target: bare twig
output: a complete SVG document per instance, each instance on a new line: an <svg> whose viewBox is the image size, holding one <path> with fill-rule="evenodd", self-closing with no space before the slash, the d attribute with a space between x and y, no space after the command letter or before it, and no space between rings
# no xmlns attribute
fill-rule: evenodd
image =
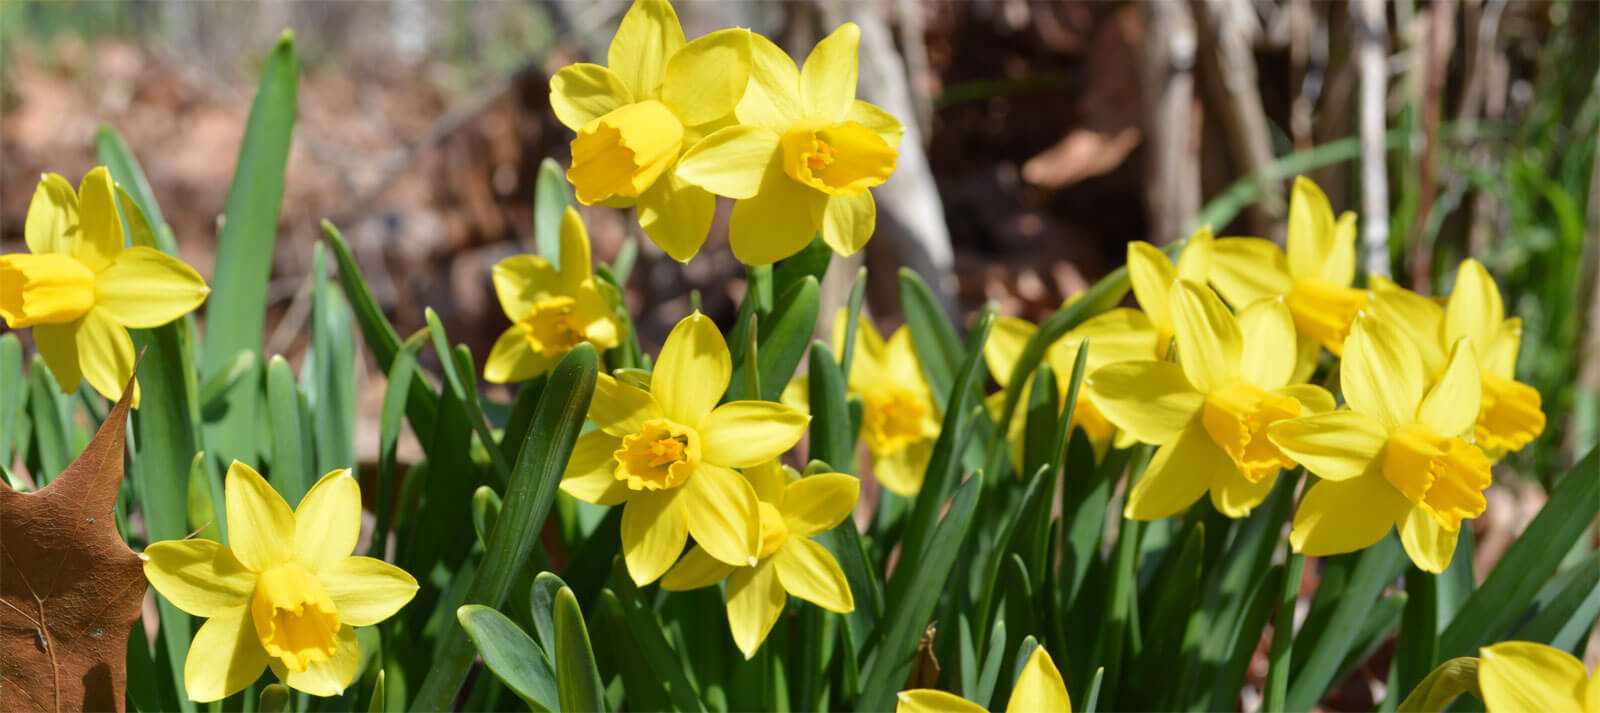
<svg viewBox="0 0 1600 713"><path fill-rule="evenodd" d="M1142 5L1146 29L1145 55L1142 70L1148 121L1146 204L1150 216L1149 237L1155 242L1163 244L1179 238L1190 229L1199 209L1199 168L1193 100L1194 81L1192 72L1196 54L1195 26L1187 5L1183 0L1153 0Z"/></svg>
<svg viewBox="0 0 1600 713"><path fill-rule="evenodd" d="M1265 168L1274 159L1267 119L1259 90L1258 73L1249 38L1241 20L1241 13L1254 12L1238 0L1191 0L1190 5L1199 27L1199 62L1207 106L1220 119L1229 151L1239 173L1253 174ZM1261 200L1250 207L1247 214L1251 230L1258 235L1268 235L1272 225L1283 215L1285 206L1280 188L1275 182L1264 183Z"/></svg>
<svg viewBox="0 0 1600 713"><path fill-rule="evenodd" d="M1386 18L1383 0L1358 0L1353 7L1354 13L1352 26L1355 33L1360 81L1360 122L1363 212L1361 241L1365 250L1368 275L1390 276L1388 245L1388 185L1385 161L1385 99L1387 84L1385 61Z"/></svg>

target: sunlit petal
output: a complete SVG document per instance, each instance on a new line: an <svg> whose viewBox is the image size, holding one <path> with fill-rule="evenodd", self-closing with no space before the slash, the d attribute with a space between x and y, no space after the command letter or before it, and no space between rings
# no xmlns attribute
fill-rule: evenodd
<svg viewBox="0 0 1600 713"><path fill-rule="evenodd" d="M768 401L744 400L727 403L717 407L701 421L698 430L701 438L702 456L706 462L732 467L754 466L777 457L793 446L800 438L810 420L807 415L788 406Z"/></svg>
<svg viewBox="0 0 1600 713"><path fill-rule="evenodd" d="M753 656L782 613L787 600L786 592L779 580L773 560L769 558L752 567L739 569L729 576L726 595L728 619L732 635L736 644L747 659Z"/></svg>
<svg viewBox="0 0 1600 713"><path fill-rule="evenodd" d="M1290 542L1296 551L1309 556L1325 556L1357 551L1380 541L1411 507L1411 503L1374 471L1362 476L1343 481L1322 481L1311 486L1303 497L1295 513Z"/></svg>
<svg viewBox="0 0 1600 713"><path fill-rule="evenodd" d="M1113 423L1140 441L1157 445L1172 440L1183 428L1191 423L1203 404L1204 396L1193 388L1178 365L1168 362L1139 361L1115 363L1098 369L1086 381L1090 398L1096 407Z"/></svg>
<svg viewBox="0 0 1600 713"><path fill-rule="evenodd" d="M230 549L215 541L197 538L187 540L154 542L143 553L145 575L160 594L180 609L195 616L212 617L248 604L256 583L256 575L239 562Z"/></svg>
<svg viewBox="0 0 1600 713"><path fill-rule="evenodd" d="M1237 381L1243 342L1238 324L1234 316L1209 287L1185 279L1179 281L1172 289L1170 296L1174 333L1177 345L1180 364L1190 383L1199 391L1210 392Z"/></svg>
<svg viewBox="0 0 1600 713"><path fill-rule="evenodd" d="M1341 481L1355 478L1367 472L1382 451L1387 439L1387 431L1369 416L1350 410L1341 410L1273 423L1268 429L1268 437L1282 452L1325 480Z"/></svg>
<svg viewBox="0 0 1600 713"><path fill-rule="evenodd" d="M731 356L721 333L709 317L697 311L679 322L668 336L652 373L651 392L667 418L692 427L697 426L710 413L726 389L731 375Z"/></svg>
<svg viewBox="0 0 1600 713"><path fill-rule="evenodd" d="M677 15L667 0L636 0L623 18L609 47L607 64L623 81L636 100L656 97L662 83L668 61L685 43L684 35Z"/></svg>
<svg viewBox="0 0 1600 713"><path fill-rule="evenodd" d="M95 279L95 297L97 306L115 322L125 327L150 328L168 323L196 309L210 292L198 273L184 263L153 248L137 246L119 252Z"/></svg>
<svg viewBox="0 0 1600 713"><path fill-rule="evenodd" d="M811 537L834 528L844 521L853 511L859 495L860 483L855 477L840 473L821 473L800 479L788 484L784 491L782 511L787 529L791 537Z"/></svg>
<svg viewBox="0 0 1600 713"><path fill-rule="evenodd" d="M1006 708L1006 713L1071 713L1071 702L1065 684L1059 671L1044 646L1038 646L1029 658L1017 679Z"/></svg>
<svg viewBox="0 0 1600 713"><path fill-rule="evenodd" d="M225 503L230 545L235 556L247 567L258 572L272 565L290 560L294 554L295 530L295 515L280 494L250 466L234 460L225 476Z"/></svg>
<svg viewBox="0 0 1600 713"><path fill-rule="evenodd" d="M860 30L855 24L847 22L816 44L800 71L800 93L807 118L840 119L850 110L855 98L859 66L858 53Z"/></svg>
<svg viewBox="0 0 1600 713"><path fill-rule="evenodd" d="M184 687L189 698L201 703L219 700L242 690L256 680L266 668L270 658L259 642L247 607L242 606L214 615L203 624L190 642L184 668Z"/></svg>
<svg viewBox="0 0 1600 713"><path fill-rule="evenodd" d="M772 556L782 586L790 593L825 609L840 613L848 613L854 609L854 600L847 580L836 559L819 543L792 535Z"/></svg>
<svg viewBox="0 0 1600 713"><path fill-rule="evenodd" d="M627 568L636 585L643 586L657 579L670 568L682 552L688 536L688 518L683 504L678 497L683 488L660 491L640 491L632 495L624 506L620 532L621 543Z"/></svg>
<svg viewBox="0 0 1600 713"><path fill-rule="evenodd" d="M731 565L744 566L753 564L761 547L762 532L757 498L750 482L730 469L703 462L684 486L680 499L687 513L687 528L699 545L715 558Z"/></svg>
<svg viewBox="0 0 1600 713"><path fill-rule="evenodd" d="M345 560L354 550L359 537L362 510L359 485L350 469L346 468L325 474L304 496L295 510L294 517L295 530L294 541L295 559L312 572L319 572L323 567Z"/></svg>
<svg viewBox="0 0 1600 713"><path fill-rule="evenodd" d="M686 125L698 125L730 115L744 94L748 83L750 60L750 31L741 27L712 32L688 43L667 61L661 93L662 99Z"/></svg>
<svg viewBox="0 0 1600 713"><path fill-rule="evenodd" d="M1522 711L1573 711L1596 710L1586 706L1584 686L1588 677L1583 663L1569 653L1544 644L1522 641L1506 641L1482 648L1479 652L1478 681L1486 707L1492 713L1508 713Z"/></svg>
<svg viewBox="0 0 1600 713"><path fill-rule="evenodd" d="M720 561L706 553L703 547L697 545L689 550L660 580L661 588L670 591L686 591L714 585L729 577L738 568Z"/></svg>
<svg viewBox="0 0 1600 713"><path fill-rule="evenodd" d="M326 566L316 575L324 589L337 608L340 621L355 626L366 626L376 624L394 615L415 596L419 585L410 574L395 565L371 557L353 556Z"/></svg>
<svg viewBox="0 0 1600 713"><path fill-rule="evenodd" d="M1225 452L1215 444L1197 421L1183 430L1170 442L1159 448L1129 494L1124 513L1129 519L1152 520L1170 516L1192 505L1218 480L1236 468Z"/></svg>

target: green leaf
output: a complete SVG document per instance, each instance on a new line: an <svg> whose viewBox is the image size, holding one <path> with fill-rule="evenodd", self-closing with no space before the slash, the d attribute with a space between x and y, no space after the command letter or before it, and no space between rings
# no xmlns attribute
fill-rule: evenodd
<svg viewBox="0 0 1600 713"><path fill-rule="evenodd" d="M1184 649L1186 634L1201 592L1202 560L1207 533L1204 523L1196 521L1187 530L1176 558L1163 578L1157 603L1146 635L1140 663L1132 675L1138 686L1137 699L1147 703L1151 709L1169 710L1182 702L1174 698L1173 672L1181 671L1189 652Z"/></svg>
<svg viewBox="0 0 1600 713"><path fill-rule="evenodd" d="M1291 663L1294 621L1305 557L1291 550L1287 555L1284 585L1280 590L1280 598L1275 615L1273 636L1269 653L1269 669L1263 696L1263 710L1284 710L1283 704L1286 696Z"/></svg>
<svg viewBox="0 0 1600 713"><path fill-rule="evenodd" d="M845 333L840 355L840 370L847 383L851 369L855 344L860 321L859 318L863 305L868 272L864 266L859 268L849 296L843 318L845 322Z"/></svg>
<svg viewBox="0 0 1600 713"><path fill-rule="evenodd" d="M1285 710L1308 710L1319 701L1334 682L1339 664L1355 642L1365 619L1386 586L1398 576L1406 561L1397 537L1392 534L1363 551L1324 560L1323 584L1340 577L1348 583L1341 587L1321 587L1313 598L1311 612L1295 638Z"/></svg>
<svg viewBox="0 0 1600 713"><path fill-rule="evenodd" d="M638 710L665 711L673 709L669 694L646 661L635 636L635 631L628 623L623 605L613 590L605 589L600 592L599 607L594 636L607 645L602 646L602 666L607 658L620 677L627 707Z"/></svg>
<svg viewBox="0 0 1600 713"><path fill-rule="evenodd" d="M96 155L99 163L106 166L118 188L119 197L131 200L147 221L151 231L151 245L170 255L178 255L173 235L164 218L144 172L133 152L116 130L108 124L102 124L96 134ZM123 200L123 209L127 211L127 200ZM135 239L134 244L145 244Z"/></svg>
<svg viewBox="0 0 1600 713"><path fill-rule="evenodd" d="M747 358L735 362L727 397L729 400L754 399L777 401L784 388L788 384L805 353L807 345L818 318L820 291L818 282L808 276L798 281L778 298L770 314L760 316L757 328L759 346L756 356L762 393L754 394L750 393L743 375Z"/></svg>
<svg viewBox="0 0 1600 713"><path fill-rule="evenodd" d="M32 473L35 487L41 489L64 470L73 458L75 450L70 439L70 420L64 416L64 408L71 409L76 403L58 391L58 387L41 356L36 354L32 362L31 375L31 391L28 401L30 420L38 448L39 472ZM181 505L176 510L178 522L182 522Z"/></svg>
<svg viewBox="0 0 1600 713"><path fill-rule="evenodd" d="M918 274L909 268L901 267L898 274L901 301L917 356L930 386L937 406L942 412L950 408L949 398L964 352L958 331L930 289Z"/></svg>
<svg viewBox="0 0 1600 713"><path fill-rule="evenodd" d="M315 468L312 444L305 442L302 436L307 425L302 423L300 403L301 396L288 363L282 356L274 355L268 363L266 383L266 404L271 436L271 459L268 473L270 481L288 503L298 503L313 482Z"/></svg>
<svg viewBox="0 0 1600 713"><path fill-rule="evenodd" d="M1137 638L1131 631L1137 620L1137 562L1141 536L1149 524L1124 518L1121 522L1112 557L1109 574L1106 580L1106 611L1097 630L1091 660L1099 663L1106 668L1105 676L1112 691L1120 691L1122 665L1125 651L1130 641ZM1154 448L1148 444L1140 444L1134 447L1128 474L1128 489L1132 488L1148 463Z"/></svg>
<svg viewBox="0 0 1600 713"><path fill-rule="evenodd" d="M0 380L0 466L12 463L13 446L19 439L15 438L23 413L26 381L21 378L23 362L21 344L14 332L0 333L0 374L7 374L7 378Z"/></svg>
<svg viewBox="0 0 1600 713"><path fill-rule="evenodd" d="M356 374L356 354L351 327L352 314L342 295L333 289L328 277L324 243L319 242L313 245L313 267L311 357L316 396L312 412L316 435L316 474L358 466L355 460Z"/></svg>
<svg viewBox="0 0 1600 713"><path fill-rule="evenodd" d="M587 629L576 599L570 588L563 588L558 591L553 608L553 615L557 655L555 661L559 695L559 708L563 711L605 711L603 688L596 666Z"/></svg>
<svg viewBox="0 0 1600 713"><path fill-rule="evenodd" d="M799 252L777 263L772 272L772 283L771 295L783 295L809 276L820 284L833 257L833 251L818 235L814 235L810 243Z"/></svg>
<svg viewBox="0 0 1600 713"><path fill-rule="evenodd" d="M368 713L382 713L387 710L385 703L385 670L381 669L377 673L371 696L369 700Z"/></svg>
<svg viewBox="0 0 1600 713"><path fill-rule="evenodd" d="M213 374L199 385L198 400L200 407L200 415L203 422L218 422L228 410L228 395L248 379L254 379L259 377L257 354L248 350L238 352L225 368Z"/></svg>
<svg viewBox="0 0 1600 713"><path fill-rule="evenodd" d="M1592 552L1578 564L1552 578L1535 598L1530 619L1513 632L1515 639L1538 642L1548 642L1550 646L1582 656L1581 647L1600 613L1600 553Z"/></svg>
<svg viewBox="0 0 1600 713"><path fill-rule="evenodd" d="M448 338L436 313L430 307L423 310L429 328L431 340L439 357L447 388L454 394L456 402L462 406L462 414L485 446L493 465L502 479L510 476L510 467L500 449L495 447L496 441L479 403L475 377L471 369L462 369L452 354L448 344Z"/></svg>
<svg viewBox="0 0 1600 713"><path fill-rule="evenodd" d="M550 572L541 572L536 575L530 588L530 607L536 638L549 658L554 659L556 641L552 608L558 591L568 586L560 577Z"/></svg>
<svg viewBox="0 0 1600 713"><path fill-rule="evenodd" d="M572 203L563 170L554 158L547 157L541 161L535 185L534 210L536 252L554 265L560 265L560 231L565 211Z"/></svg>
<svg viewBox="0 0 1600 713"><path fill-rule="evenodd" d="M187 530L193 533L192 537L203 538L221 542L221 535L217 524L220 519L215 508L213 496L208 478L204 451L198 451L191 461L188 473L188 489L186 501L186 510L188 521Z"/></svg>
<svg viewBox="0 0 1600 713"><path fill-rule="evenodd" d="M1008 634L1005 620L998 617L990 628L990 634L982 666L978 674L976 686L968 692L972 700L983 701L992 701L998 683L1000 668L1006 652L1005 642Z"/></svg>
<svg viewBox="0 0 1600 713"><path fill-rule="evenodd" d="M662 624L656 615L642 599L642 595L628 575L622 559L619 555L613 562L613 580L618 601L624 615L624 620L640 655L652 673L652 680L664 690L674 708L681 711L705 711L706 707L684 673L685 655L673 650L662 634Z"/></svg>
<svg viewBox="0 0 1600 713"><path fill-rule="evenodd" d="M457 609L457 617L484 661L485 665L533 711L559 711L556 677L543 653L526 633L508 618L495 609L479 605L467 605Z"/></svg>
<svg viewBox="0 0 1600 713"><path fill-rule="evenodd" d="M1404 576L1406 600L1396 644L1390 680L1395 691L1411 690L1435 667L1437 657L1438 633L1440 629L1439 577L1412 567L1407 568Z"/></svg>
<svg viewBox="0 0 1600 713"><path fill-rule="evenodd" d="M502 502L498 494L490 486L482 485L474 492L471 505L473 527L480 544L486 546L488 541L488 536L500 514L502 507Z"/></svg>
<svg viewBox="0 0 1600 713"><path fill-rule="evenodd" d="M291 709L291 695L289 689L280 683L271 683L262 688L259 697L258 713L288 713Z"/></svg>
<svg viewBox="0 0 1600 713"><path fill-rule="evenodd" d="M1240 602L1237 616L1218 622L1228 624L1227 629L1213 632L1213 638L1221 641L1222 657L1210 666L1216 673L1209 706L1204 703L1205 697L1200 696L1198 701L1189 701L1189 710L1235 710L1239 705L1241 692L1252 657L1236 654L1243 651L1253 651L1260 640L1266 624L1277 604L1284 580L1284 565L1271 565L1261 571Z"/></svg>
<svg viewBox="0 0 1600 713"><path fill-rule="evenodd" d="M380 413L377 491L374 496L376 519L369 555L382 559L386 553L389 533L397 504L394 498L394 489L398 441L402 425L402 415L406 412L416 364L417 353L427 338L427 330L423 329L408 338L397 352L388 371L383 402Z"/></svg>

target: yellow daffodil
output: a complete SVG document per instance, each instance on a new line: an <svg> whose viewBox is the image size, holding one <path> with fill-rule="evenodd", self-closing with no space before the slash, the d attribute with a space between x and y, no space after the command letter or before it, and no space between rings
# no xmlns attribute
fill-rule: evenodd
<svg viewBox="0 0 1600 713"><path fill-rule="evenodd" d="M355 626L371 626L393 615L416 595L417 583L407 572L380 560L350 555L357 543L361 520L360 488L348 469L329 472L308 491L295 511L254 469L235 461L225 479L225 503L230 547L205 539L154 542L143 552L145 574L157 591L184 612L207 619L190 645L183 676L189 697L200 702L219 700L248 686L268 667L288 686L317 696L337 696L352 682L359 660Z"/></svg>
<svg viewBox="0 0 1600 713"><path fill-rule="evenodd" d="M575 345L588 341L602 351L618 345L619 326L608 301L600 292L591 271L589 237L576 210L569 207L564 214L560 237L561 266L559 272L545 258L524 254L499 261L493 269L493 282L502 308L513 324L501 334L492 349L484 370L485 379L496 384L524 381L548 371Z"/></svg>
<svg viewBox="0 0 1600 713"><path fill-rule="evenodd" d="M1583 662L1569 653L1543 644L1521 641L1506 641L1480 649L1478 671L1479 688L1488 713L1524 713L1534 711L1570 711L1576 713L1600 713L1600 672L1586 671Z"/></svg>
<svg viewBox="0 0 1600 713"><path fill-rule="evenodd" d="M846 614L854 609L853 595L840 565L827 549L810 539L834 528L851 515L860 492L857 479L847 474L826 473L790 480L776 460L744 470L758 498L762 537L756 564L736 567L711 556L702 546L693 547L661 580L662 589L682 591L711 586L727 578L726 605L732 637L747 659L753 656L783 612L788 593L831 611Z"/></svg>
<svg viewBox="0 0 1600 713"><path fill-rule="evenodd" d="M1100 367L1117 362L1156 359L1157 334L1146 314L1133 309L1117 308L1087 320L1067 332L1046 350L1044 360L1054 373L1058 389L1058 402L1064 406L1078 352L1085 338L1090 342L1084 374L1090 374ZM1001 317L996 320L984 349L984 356L992 377L1002 388L1006 386L1019 356L1027 342L1038 328L1026 320L1010 317ZM1073 414L1074 425L1083 430L1093 447L1097 458L1102 457L1118 433L1114 425L1095 407L1087 389L1080 389ZM1025 425L1022 418L1013 418L1009 439L1013 445L1013 459L1020 474ZM991 396L989 405L992 411L1002 406L1004 394L1002 390ZM1024 386L1022 401L1026 403L1032 380Z"/></svg>
<svg viewBox="0 0 1600 713"><path fill-rule="evenodd" d="M769 264L798 252L818 233L841 256L861 250L874 231L876 207L869 189L885 182L895 169L902 125L884 110L856 98L860 28L848 22L818 43L800 70L780 48L759 35L751 36L751 85L736 109L740 125L720 129L689 150L677 167L677 177L717 194L737 199L730 221L730 242L735 257L749 265Z"/></svg>
<svg viewBox="0 0 1600 713"><path fill-rule="evenodd" d="M907 327L898 328L886 343L866 317L861 315L858 322L848 386L848 395L862 399L863 411L860 438L867 445L871 458L873 473L882 485L897 494L910 497L920 490L940 427L941 416L924 375ZM808 410L809 379L802 377L792 380L784 392L781 400L800 410ZM846 312L842 308L834 319L833 339L836 351L842 351L845 336Z"/></svg>
<svg viewBox="0 0 1600 713"><path fill-rule="evenodd" d="M550 102L557 119L578 134L571 144L573 163L567 174L581 203L623 207L637 203L638 222L654 242L675 259L686 262L698 251L708 232L715 208L715 198L703 189L685 183L671 172L683 151L714 130L732 123L732 114L748 83L750 62L749 31L741 28L717 31L687 43L677 16L666 0L637 0L625 15L610 45L606 66L583 62L564 67L551 78Z"/></svg>
<svg viewBox="0 0 1600 713"><path fill-rule="evenodd" d="M717 406L731 376L731 358L724 339L710 319L697 312L681 321L669 335L656 363L648 391L599 374L588 417L599 428L579 437L561 483L562 489L576 498L601 505L625 504L621 524L621 541L628 573L640 587L658 579L678 558L690 533L707 554L730 565L756 565L762 542L758 500L749 482L732 469L755 466L778 457L797 442L810 419L804 414L779 403L743 399Z"/></svg>
<svg viewBox="0 0 1600 713"><path fill-rule="evenodd" d="M1357 320L1346 343L1340 371L1341 389L1349 408L1273 424L1267 433L1273 443L1322 479L1305 493L1296 512L1290 540L1296 551L1319 557L1358 550L1375 543L1397 525L1406 551L1418 568L1438 574L1449 564L1462 520L1479 516L1487 504L1482 492L1490 483L1489 460L1468 440L1480 405L1479 370L1469 338L1456 342L1441 376L1429 390L1417 350L1398 325L1371 315Z"/></svg>
<svg viewBox="0 0 1600 713"><path fill-rule="evenodd" d="M1368 291L1350 286L1355 273L1356 216L1348 210L1335 218L1326 195L1309 179L1298 176L1291 192L1287 233L1287 254L1269 240L1257 238L1223 238L1216 242L1210 280L1229 303L1241 308L1263 298L1282 298L1289 309L1298 332L1339 356L1351 324L1370 298Z"/></svg>
<svg viewBox="0 0 1600 713"><path fill-rule="evenodd" d="M1290 383L1296 365L1293 322L1286 308L1275 299L1255 303L1235 317L1207 286L1182 278L1172 288L1170 300L1179 365L1166 361L1127 361L1096 369L1087 382L1091 399L1110 421L1139 441L1161 445L1128 496L1125 517L1147 521L1178 513L1209 491L1212 504L1229 517L1243 517L1268 495L1281 468L1295 467L1296 462L1266 439L1267 428L1277 421L1333 409L1333 398L1319 386Z"/></svg>
<svg viewBox="0 0 1600 713"><path fill-rule="evenodd" d="M74 393L83 379L108 399L117 400L133 374L134 348L127 328L156 328L196 309L210 291L194 269L152 247L126 247L112 180L106 167L96 167L84 177L77 192L60 174L43 175L30 204L25 225L25 239L30 253L0 255L0 315L12 329L32 326L35 344L63 392ZM137 382L132 402L136 408L140 397Z"/></svg>
<svg viewBox="0 0 1600 713"><path fill-rule="evenodd" d="M1006 707L1006 713L1071 713L1071 701L1063 679L1048 653L1041 645L1030 656L1016 681ZM899 692L896 713L986 713L986 707L947 692L933 689L915 689Z"/></svg>
<svg viewBox="0 0 1600 713"><path fill-rule="evenodd" d="M1211 270L1215 243L1210 226L1201 226L1186 242L1175 265L1162 250L1145 241L1132 241L1127 245L1126 261L1131 289L1150 327L1155 333L1155 359L1166 359L1174 336L1174 319L1169 302L1173 285L1181 278L1205 285Z"/></svg>

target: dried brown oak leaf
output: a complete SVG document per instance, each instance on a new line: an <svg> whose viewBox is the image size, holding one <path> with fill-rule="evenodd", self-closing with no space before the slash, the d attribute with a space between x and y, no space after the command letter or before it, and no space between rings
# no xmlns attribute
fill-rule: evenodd
<svg viewBox="0 0 1600 713"><path fill-rule="evenodd" d="M115 525L114 506L123 475L126 424L131 388L124 388L124 394L79 457L41 491L23 494L0 482L0 632L0 711L124 711L127 649L130 629L138 618L147 583L139 556L127 547Z"/></svg>

